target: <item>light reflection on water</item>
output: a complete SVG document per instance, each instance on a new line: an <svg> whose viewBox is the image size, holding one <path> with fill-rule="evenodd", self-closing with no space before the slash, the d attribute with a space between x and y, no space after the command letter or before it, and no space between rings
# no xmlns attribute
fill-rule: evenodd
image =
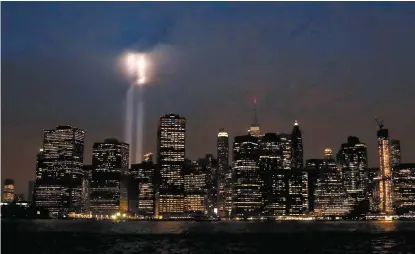
<svg viewBox="0 0 415 254"><path fill-rule="evenodd" d="M6 236L36 247L33 253L49 253L53 254L70 253L204 253L276 253L335 253L412 253L415 246L415 222L405 222L393 221L383 222L377 221L355 222L312 222L308 221L296 222L220 222L216 223L196 222L137 222L115 223L108 221L57 221L45 220L43 221L2 221L2 232L10 232ZM10 241L2 239L7 251ZM78 243L74 245L67 245L68 240ZM26 253L16 251L14 245L13 253Z"/></svg>

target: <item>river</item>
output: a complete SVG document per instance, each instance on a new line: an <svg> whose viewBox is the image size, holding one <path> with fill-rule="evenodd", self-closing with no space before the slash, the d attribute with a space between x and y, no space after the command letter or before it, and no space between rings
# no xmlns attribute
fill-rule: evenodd
<svg viewBox="0 0 415 254"><path fill-rule="evenodd" d="M352 222L348 221L332 222L295 221L257 222L195 222L187 221L180 222L170 221L160 222L138 221L115 223L108 221L97 221L21 220L11 221L2 219L2 251L7 254L25 254L40 253L44 254L83 253L111 253L115 254L134 253L193 253L197 254L214 253L342 253L415 253L415 222L393 221L384 222L376 221L361 221Z"/></svg>

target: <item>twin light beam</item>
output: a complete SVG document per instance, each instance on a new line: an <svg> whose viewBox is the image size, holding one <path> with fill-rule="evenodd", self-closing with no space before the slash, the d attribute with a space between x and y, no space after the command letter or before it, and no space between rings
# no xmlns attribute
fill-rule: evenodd
<svg viewBox="0 0 415 254"><path fill-rule="evenodd" d="M144 106L142 94L144 85L147 83L147 78L146 73L148 64L147 63L146 54L131 52L126 54L126 62L127 72L131 79L131 84L127 92L126 99L125 135L125 140L130 146L130 159L129 164L136 163L141 163L143 153L142 149L143 141L143 136Z"/></svg>

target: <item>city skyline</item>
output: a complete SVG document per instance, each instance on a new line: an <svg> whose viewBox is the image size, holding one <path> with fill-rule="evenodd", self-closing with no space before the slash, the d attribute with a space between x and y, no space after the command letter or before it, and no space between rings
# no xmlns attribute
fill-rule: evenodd
<svg viewBox="0 0 415 254"><path fill-rule="evenodd" d="M178 11L184 4L166 4L164 9L155 4L104 4L104 8L92 12L92 4L47 3L37 4L39 12L29 12L32 3L5 3L2 7L2 20L4 24L2 52L3 90L2 177L15 179L16 193L27 193L28 182L35 178L36 154L42 146L42 130L66 124L86 130L84 164L90 164L92 159L92 144L110 137L123 138L123 100L129 84L118 75L114 67L118 54L127 48L155 50L165 60L152 84L145 88L144 152L156 152L157 120L159 116L171 111L187 118L186 157L196 159L208 153L215 153L218 129L223 127L229 135L229 140L244 134L252 122L252 97L258 98L257 111L261 132L290 132L294 121L299 120L304 146L304 159L323 158L323 150L328 147L335 152L348 136L356 136L367 145L369 167L378 166L377 127L373 117L377 115L384 120L390 137L401 141L402 163L414 162L415 141L411 131L415 126L415 120L403 110L414 105L411 98L415 92L410 68L413 64L415 37L407 30L415 24L414 8L409 4L378 3L354 4L283 4L189 4L190 13L179 18ZM58 18L51 12L64 13L77 12L82 18L74 22L64 15ZM113 6L121 6L113 14L107 15ZM104 24L105 29L94 30L97 23ZM209 25L202 21L206 18L212 21ZM146 12L158 14L150 18ZM82 36L92 31L92 36Z"/></svg>

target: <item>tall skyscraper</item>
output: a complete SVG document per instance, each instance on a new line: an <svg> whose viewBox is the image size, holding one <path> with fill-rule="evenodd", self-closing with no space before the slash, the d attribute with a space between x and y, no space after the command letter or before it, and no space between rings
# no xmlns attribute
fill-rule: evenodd
<svg viewBox="0 0 415 254"><path fill-rule="evenodd" d="M316 190L318 178L319 176L324 163L324 159L308 159L306 162L306 170L308 173L308 187L309 207L309 211L313 213L315 206L315 200Z"/></svg>
<svg viewBox="0 0 415 254"><path fill-rule="evenodd" d="M344 183L347 193L350 197L356 201L364 199L366 195L368 180L368 168L367 151L366 144L360 142L359 137L349 136L347 143L342 144L337 156L338 163L343 175Z"/></svg>
<svg viewBox="0 0 415 254"><path fill-rule="evenodd" d="M390 147L391 165L392 169L393 169L398 166L401 162L401 152L400 141L398 140L390 140Z"/></svg>
<svg viewBox="0 0 415 254"><path fill-rule="evenodd" d="M378 148L380 161L380 165L379 194L380 195L379 202L379 207L380 207L379 211L383 214L389 214L393 213L392 187L392 181L391 158L390 145L389 140L388 129L384 129L382 123L379 124L379 129L377 133L378 141Z"/></svg>
<svg viewBox="0 0 415 254"><path fill-rule="evenodd" d="M393 179L393 186L395 202L394 202L397 214L407 214L415 212L415 163L410 164L404 163L406 164L401 164L394 168Z"/></svg>
<svg viewBox="0 0 415 254"><path fill-rule="evenodd" d="M150 161L144 161L139 164L132 164L130 169L132 179L134 182L130 189L133 193L129 193L130 199L136 201L133 208L130 208L130 211L137 213L137 214L146 218L152 218L155 213L155 193L156 175L157 165Z"/></svg>
<svg viewBox="0 0 415 254"><path fill-rule="evenodd" d="M248 131L249 135L251 135L255 137L257 137L261 136L260 127L258 120L257 113L257 109L256 104L257 106L257 101L258 100L254 99L254 106L253 110L254 116L253 122L250 127Z"/></svg>
<svg viewBox="0 0 415 254"><path fill-rule="evenodd" d="M301 131L299 125L297 121L295 121L292 132L291 137L291 150L292 148L291 157L291 168L294 169L302 169L303 167L303 141Z"/></svg>
<svg viewBox="0 0 415 254"><path fill-rule="evenodd" d="M292 139L291 134L285 133L279 133L278 136L280 137L282 145L283 161L283 167L286 171L287 170L291 169L292 157Z"/></svg>
<svg viewBox="0 0 415 254"><path fill-rule="evenodd" d="M83 161L84 145L85 131L80 129L69 126L58 126L56 129L44 130L44 137L43 146L38 155L38 164L35 188L35 201L37 206L47 209L52 216L56 216L60 213L64 214L71 211L79 212L83 207L82 201Z"/></svg>
<svg viewBox="0 0 415 254"><path fill-rule="evenodd" d="M228 133L222 128L221 128L218 134L217 139L217 157L219 166L219 170L223 169L224 168L228 165L229 165L229 140Z"/></svg>
<svg viewBox="0 0 415 254"><path fill-rule="evenodd" d="M125 176L128 169L129 157L129 145L125 143L122 143L115 139L105 139L104 142L98 142L93 144L92 172L90 182L90 208L93 215L111 215L116 212L127 212L128 208L127 189Z"/></svg>
<svg viewBox="0 0 415 254"><path fill-rule="evenodd" d="M233 195L233 201L232 216L242 218L262 216L263 200L262 190L263 182L263 176L260 168L258 165L260 151L257 137L250 135L243 136L236 136L233 145L233 168L235 176Z"/></svg>
<svg viewBox="0 0 415 254"><path fill-rule="evenodd" d="M185 143L186 119L175 114L171 113L171 114L160 117L158 132L158 163L160 170L160 184L158 190L158 203L159 213L155 216L170 217L182 216L184 209L184 185L183 170L185 159Z"/></svg>
<svg viewBox="0 0 415 254"><path fill-rule="evenodd" d="M324 216L343 215L349 210L349 206L346 202L347 195L345 190L343 184L340 172L333 157L328 155L326 148L325 153L325 158L320 165L319 172L315 189L315 194L314 211L317 215Z"/></svg>
<svg viewBox="0 0 415 254"><path fill-rule="evenodd" d="M280 183L281 179L281 174L280 172L283 168L283 162L282 145L281 140L277 134L273 133L266 133L260 141L260 150L259 163L260 171L263 172L263 178L264 184L262 192L264 197L264 211L265 215L270 216L282 215L285 214L285 206L284 197L285 192L280 188L283 187Z"/></svg>
<svg viewBox="0 0 415 254"><path fill-rule="evenodd" d="M287 206L289 215L300 215L304 214L309 210L308 206L309 202L308 197L308 175L306 171L301 169L293 168L293 170L285 172L288 176L288 187Z"/></svg>
<svg viewBox="0 0 415 254"><path fill-rule="evenodd" d="M219 185L218 190L219 188L218 201L218 208L220 216L225 216L225 215L229 216L231 205L232 182L231 171L229 165L229 139L228 134L222 127L219 131L217 138L217 148L218 170L218 179Z"/></svg>
<svg viewBox="0 0 415 254"><path fill-rule="evenodd" d="M4 202L8 203L13 201L14 199L15 193L15 187L14 180L12 179L5 179L4 183L3 192L3 202Z"/></svg>

